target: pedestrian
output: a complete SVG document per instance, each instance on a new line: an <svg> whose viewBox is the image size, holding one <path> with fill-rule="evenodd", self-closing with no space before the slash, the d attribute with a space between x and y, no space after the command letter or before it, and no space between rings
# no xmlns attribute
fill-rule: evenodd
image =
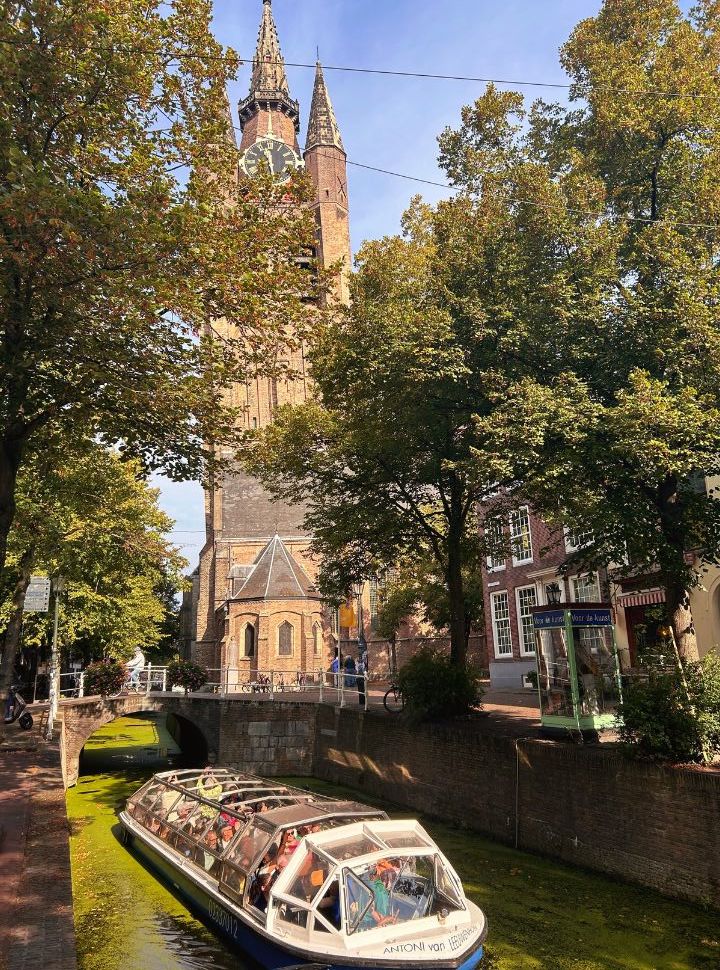
<svg viewBox="0 0 720 970"><path fill-rule="evenodd" d="M358 694L358 702L360 706L364 708L366 704L366 692L367 662L367 652L362 652L359 657L356 666L356 679Z"/></svg>
<svg viewBox="0 0 720 970"><path fill-rule="evenodd" d="M356 685L356 667L355 662L352 656L348 655L345 660L344 667L345 672L344 679L344 685L346 689L353 689Z"/></svg>
<svg viewBox="0 0 720 970"><path fill-rule="evenodd" d="M334 688L339 688L339 676L338 676L340 667L339 652L338 648L335 648L335 654L330 669L331 674L333 674L332 680Z"/></svg>

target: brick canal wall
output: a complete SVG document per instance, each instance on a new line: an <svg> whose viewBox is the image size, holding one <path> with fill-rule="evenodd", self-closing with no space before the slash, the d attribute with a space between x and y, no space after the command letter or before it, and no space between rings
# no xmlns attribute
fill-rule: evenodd
<svg viewBox="0 0 720 970"><path fill-rule="evenodd" d="M294 703L241 702L221 700L219 762L224 766L232 766L244 771L269 777L294 775L309 776L313 774L317 709L314 705Z"/></svg>
<svg viewBox="0 0 720 970"><path fill-rule="evenodd" d="M720 907L720 772L670 768L635 761L608 747L582 747L532 740L518 741L493 734L484 720L412 727L385 716L323 707L318 710L314 775L330 781L352 785L378 796L489 835L508 844L639 883L672 896Z"/></svg>

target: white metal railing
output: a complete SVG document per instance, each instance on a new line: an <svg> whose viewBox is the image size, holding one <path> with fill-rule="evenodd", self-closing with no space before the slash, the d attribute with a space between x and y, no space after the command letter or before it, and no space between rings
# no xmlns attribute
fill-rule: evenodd
<svg viewBox="0 0 720 970"><path fill-rule="evenodd" d="M341 706L359 705L367 709L371 683L368 676L342 672L338 673L316 670L306 671L252 670L236 667L221 667L207 670L208 679L198 690L188 692L197 695L214 694L225 697L253 695L273 699L278 695L293 695L294 699L320 703L329 703ZM185 692L182 687L169 685L167 667L148 665L129 674L118 696L125 694L149 694L153 692ZM65 699L86 697L84 672L60 674L60 697Z"/></svg>

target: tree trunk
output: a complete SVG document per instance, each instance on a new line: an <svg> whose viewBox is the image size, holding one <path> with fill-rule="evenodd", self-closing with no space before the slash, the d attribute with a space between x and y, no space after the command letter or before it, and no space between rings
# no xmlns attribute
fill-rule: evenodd
<svg viewBox="0 0 720 970"><path fill-rule="evenodd" d="M698 661L699 653L696 632L694 626L690 603L690 593L682 584L674 582L668 582L666 586L668 615L680 655L684 661Z"/></svg>
<svg viewBox="0 0 720 970"><path fill-rule="evenodd" d="M19 575L13 591L12 602L12 612L2 640L2 660L0 664L0 699L5 697L13 680L14 663L20 643L23 619L23 611L25 596L31 577L35 556L35 547L31 547L24 552L18 565Z"/></svg>
<svg viewBox="0 0 720 970"><path fill-rule="evenodd" d="M462 570L462 544L463 534L462 493L459 483L453 481L451 488L447 546L448 553L446 574L450 613L451 662L460 665L466 663L467 651L466 628L467 630L463 575Z"/></svg>
<svg viewBox="0 0 720 970"><path fill-rule="evenodd" d="M690 603L690 595L687 583L683 578L687 573L685 558L687 547L683 518L684 510L677 475L668 474L658 490L658 502L662 532L670 552L664 566L664 583L666 590L668 617L674 633L677 646L683 660L694 661L699 659L698 647Z"/></svg>
<svg viewBox="0 0 720 970"><path fill-rule="evenodd" d="M0 576L4 571L6 562L8 538L16 511L15 496L17 477L21 459L22 449L16 441L6 439L0 440Z"/></svg>

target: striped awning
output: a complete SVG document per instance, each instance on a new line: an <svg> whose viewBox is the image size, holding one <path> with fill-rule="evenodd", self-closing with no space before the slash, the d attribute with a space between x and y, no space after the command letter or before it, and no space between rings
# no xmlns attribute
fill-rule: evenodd
<svg viewBox="0 0 720 970"><path fill-rule="evenodd" d="M665 603L666 599L665 589L653 589L653 590L637 591L631 591L619 594L619 605L624 608L628 607L654 605Z"/></svg>

